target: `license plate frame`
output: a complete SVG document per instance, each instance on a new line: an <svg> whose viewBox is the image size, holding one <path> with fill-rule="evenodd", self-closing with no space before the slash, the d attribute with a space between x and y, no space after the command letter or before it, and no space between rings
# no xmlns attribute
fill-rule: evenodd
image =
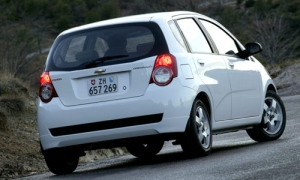
<svg viewBox="0 0 300 180"><path fill-rule="evenodd" d="M91 96L95 96L99 95L115 93L118 92L118 76L114 75L110 76L104 76L92 78L88 80L87 79L88 89L88 95Z"/></svg>

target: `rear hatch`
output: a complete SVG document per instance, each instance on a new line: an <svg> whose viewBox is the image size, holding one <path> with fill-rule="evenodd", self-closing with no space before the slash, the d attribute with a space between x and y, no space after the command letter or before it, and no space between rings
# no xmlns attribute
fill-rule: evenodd
<svg viewBox="0 0 300 180"><path fill-rule="evenodd" d="M48 57L45 70L49 72L54 87L62 103L66 106L71 106L133 97L142 96L148 87L151 74L156 57L160 54L168 53L168 49L163 35L157 24L148 22L149 23L135 23L93 28L80 31L58 37L53 46Z"/></svg>

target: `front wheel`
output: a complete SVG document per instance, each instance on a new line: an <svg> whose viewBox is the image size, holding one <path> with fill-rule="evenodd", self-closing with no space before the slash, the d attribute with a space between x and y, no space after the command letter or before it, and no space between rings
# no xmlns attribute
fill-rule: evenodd
<svg viewBox="0 0 300 180"><path fill-rule="evenodd" d="M132 143L127 145L126 148L130 154L139 158L148 158L154 156L160 152L164 144L164 141L153 141L146 144L138 143Z"/></svg>
<svg viewBox="0 0 300 180"><path fill-rule="evenodd" d="M181 143L181 146L184 152L185 153L190 156L196 157L208 155L211 151L212 145L212 134L210 122L210 117L209 115L206 107L202 101L198 99L196 99L193 104L186 130L184 137Z"/></svg>
<svg viewBox="0 0 300 180"><path fill-rule="evenodd" d="M260 142L274 140L278 139L283 133L285 129L286 121L286 113L284 105L281 99L276 93L272 91L268 91L266 95L264 103L262 120L261 124L260 124L256 126L252 129L247 129L247 132L250 137L254 140Z"/></svg>

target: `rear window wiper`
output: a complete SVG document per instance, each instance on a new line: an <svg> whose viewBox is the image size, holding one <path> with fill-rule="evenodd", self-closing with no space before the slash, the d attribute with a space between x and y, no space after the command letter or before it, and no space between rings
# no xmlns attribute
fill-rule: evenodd
<svg viewBox="0 0 300 180"><path fill-rule="evenodd" d="M87 62L86 62L80 65L83 65L87 68L93 67L100 63L102 63L108 60L110 60L120 58L128 57L130 55L118 55L114 56L107 56L103 57Z"/></svg>

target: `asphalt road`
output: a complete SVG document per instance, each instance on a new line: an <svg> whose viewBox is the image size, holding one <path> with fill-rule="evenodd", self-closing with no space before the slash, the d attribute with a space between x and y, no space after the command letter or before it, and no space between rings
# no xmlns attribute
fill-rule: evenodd
<svg viewBox="0 0 300 180"><path fill-rule="evenodd" d="M130 155L105 160L78 166L77 170L73 174L61 176L55 176L51 172L22 178L20 179L62 179L66 180L87 179L116 180L170 180L181 180L185 179L196 180L215 180L228 179L232 180L247 179L265 180L272 179L284 180L293 179L297 180L300 179L300 157L299 153L300 149L300 96L290 96L282 98L285 104L287 113L287 123L285 131L281 138L275 141L263 143L258 143L250 139L245 131L216 135L213 138L213 149L211 154L206 157L191 159L186 158L182 152L180 146L174 146L166 142L162 152L150 160L140 160Z"/></svg>

